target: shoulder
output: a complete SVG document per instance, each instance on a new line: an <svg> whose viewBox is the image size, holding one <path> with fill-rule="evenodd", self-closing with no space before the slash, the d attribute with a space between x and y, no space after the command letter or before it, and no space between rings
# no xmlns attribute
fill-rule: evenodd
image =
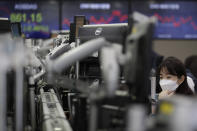
<svg viewBox="0 0 197 131"><path fill-rule="evenodd" d="M195 86L193 79L191 77L187 76L187 82L190 89L194 92L195 92L194 86Z"/></svg>

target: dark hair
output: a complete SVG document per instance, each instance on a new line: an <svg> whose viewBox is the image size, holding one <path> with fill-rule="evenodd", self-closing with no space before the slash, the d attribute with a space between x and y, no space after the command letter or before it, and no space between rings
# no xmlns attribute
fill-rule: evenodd
<svg viewBox="0 0 197 131"><path fill-rule="evenodd" d="M187 77L185 68L183 63L178 59L174 57L169 57L167 58L162 62L158 68L157 73L161 73L159 72L164 68L166 68L169 74L177 76L180 80L181 76L184 76L185 78L184 80L179 86L176 90L175 93L177 94L192 95L193 95L193 93L191 89L189 87L187 81Z"/></svg>
<svg viewBox="0 0 197 131"><path fill-rule="evenodd" d="M197 78L197 55L193 55L188 57L185 59L185 67L190 70L193 75Z"/></svg>

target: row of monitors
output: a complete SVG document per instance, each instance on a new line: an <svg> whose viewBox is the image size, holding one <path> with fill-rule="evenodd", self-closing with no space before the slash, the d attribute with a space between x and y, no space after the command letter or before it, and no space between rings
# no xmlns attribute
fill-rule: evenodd
<svg viewBox="0 0 197 131"><path fill-rule="evenodd" d="M145 1L138 1L138 0L130 2L126 1L110 1L112 2L102 0L98 2L82 1L65 1L61 4L62 8L60 8L60 4L56 1L34 2L30 3L24 2L15 3L11 2L0 2L0 17L5 17L9 18L13 22L21 22L22 26L22 31L26 38L49 38L51 30L68 30L70 25L73 21L74 15L85 15L89 22L89 24L97 24L120 23L124 23L128 22L128 14L130 14L134 11L140 12L148 16L154 16L158 18L158 22L156 26L155 31L154 38L159 39L197 39L197 2L193 1L161 1L157 2ZM58 21L61 20L61 22Z"/></svg>

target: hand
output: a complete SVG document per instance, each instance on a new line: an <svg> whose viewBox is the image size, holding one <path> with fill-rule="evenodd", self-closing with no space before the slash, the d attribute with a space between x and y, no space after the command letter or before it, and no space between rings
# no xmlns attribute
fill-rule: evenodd
<svg viewBox="0 0 197 131"><path fill-rule="evenodd" d="M170 91L164 90L166 91L162 91L159 95L159 99L167 98L168 97L174 95L174 91Z"/></svg>

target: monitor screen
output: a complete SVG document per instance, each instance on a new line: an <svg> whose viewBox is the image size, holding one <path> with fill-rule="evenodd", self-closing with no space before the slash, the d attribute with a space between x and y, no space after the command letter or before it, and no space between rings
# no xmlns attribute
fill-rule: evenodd
<svg viewBox="0 0 197 131"><path fill-rule="evenodd" d="M15 37L21 37L21 24L17 22L13 23L11 23L11 28L12 36Z"/></svg>
<svg viewBox="0 0 197 131"><path fill-rule="evenodd" d="M146 15L151 16L155 16L158 18L158 22L155 29L154 38L163 39L197 39L197 7L197 2L193 1L159 1L155 2L145 1L136 1L138 0L131 2L131 10L133 11L137 11Z"/></svg>
<svg viewBox="0 0 197 131"><path fill-rule="evenodd" d="M19 2L3 1L5 2L0 2L0 17L4 17L9 18L11 22L19 22L21 23L22 31L23 35L27 38L49 38L50 36L50 32L53 30L57 30L59 29L58 22L59 19L58 14L58 2L53 1L47 2Z"/></svg>
<svg viewBox="0 0 197 131"><path fill-rule="evenodd" d="M112 2L102 0L98 2L84 1L66 1L63 3L62 22L62 28L65 29L69 29L70 23L74 22L74 16L77 15L84 15L90 24L101 24L120 23L124 23L128 21L128 2L126 1L110 1Z"/></svg>

